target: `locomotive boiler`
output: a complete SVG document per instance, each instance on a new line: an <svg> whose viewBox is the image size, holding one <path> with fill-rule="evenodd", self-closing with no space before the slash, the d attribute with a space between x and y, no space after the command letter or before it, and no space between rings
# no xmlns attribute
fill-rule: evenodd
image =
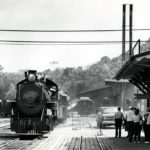
<svg viewBox="0 0 150 150"><path fill-rule="evenodd" d="M43 133L53 129L53 122L57 117L57 108L58 92L58 88L57 84L52 81L44 76L40 75L39 76L35 70L30 70L26 72L25 73L25 79L19 82L16 87L16 97L15 101L12 102L11 109L11 129L17 133L21 135L25 135L28 134L32 135L43 134Z"/></svg>

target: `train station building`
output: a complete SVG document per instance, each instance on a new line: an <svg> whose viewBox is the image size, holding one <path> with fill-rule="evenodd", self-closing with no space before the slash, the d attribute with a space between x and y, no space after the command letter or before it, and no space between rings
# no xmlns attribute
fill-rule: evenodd
<svg viewBox="0 0 150 150"><path fill-rule="evenodd" d="M137 93L137 88L127 80L121 80L119 81L111 79L106 79L105 82L105 86L101 87L101 88L89 91L86 91L77 95L77 97L81 97L86 96L93 100L95 108L103 106L119 106L123 107L124 110L128 110L128 107L132 105L133 106L137 106L137 104L139 108L144 109L145 101L141 101L141 100L135 98L135 94Z"/></svg>

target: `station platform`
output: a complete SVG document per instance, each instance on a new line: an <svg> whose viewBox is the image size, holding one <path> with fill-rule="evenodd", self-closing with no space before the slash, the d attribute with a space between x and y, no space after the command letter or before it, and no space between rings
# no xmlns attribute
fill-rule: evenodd
<svg viewBox="0 0 150 150"><path fill-rule="evenodd" d="M46 136L45 140L42 140L38 143L36 145L33 149L34 150L39 150L43 149L48 150L94 150L149 150L150 148L150 144L148 144L144 143L144 138L143 136L142 138L141 143L132 143L128 142L128 138L126 137L127 133L122 128L122 138L116 138L114 137L115 133L114 127L107 128L102 130L103 135L98 135L99 131L99 130L96 126L96 121L95 123L93 118L88 119L91 121L91 126L88 127L85 119L84 121L82 117L82 120L81 127L77 126L74 128L76 126L72 126L71 119L68 119L64 124L60 125L53 131L45 135ZM143 135L143 133L142 132L142 137ZM31 148L32 147L28 148L31 149Z"/></svg>
<svg viewBox="0 0 150 150"><path fill-rule="evenodd" d="M141 143L128 142L128 138L124 137L120 138L116 138L112 137L111 138L107 137L108 138L100 138L103 139L104 143L105 143L111 147L110 149L115 150L149 150L150 148L150 143L144 143L144 138L142 138Z"/></svg>

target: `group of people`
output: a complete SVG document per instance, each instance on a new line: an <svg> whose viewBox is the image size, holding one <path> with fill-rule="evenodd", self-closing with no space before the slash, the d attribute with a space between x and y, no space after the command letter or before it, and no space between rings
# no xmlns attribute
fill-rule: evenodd
<svg viewBox="0 0 150 150"><path fill-rule="evenodd" d="M136 142L140 143L141 139L141 133L142 129L143 129L145 136L145 143L150 143L150 108L147 108L147 109L146 113L142 116L138 108L130 107L129 106L129 111L127 111L125 115L121 112L121 108L119 106L118 108L118 112L115 113L115 137L121 137L121 129L123 124L124 124L125 130L128 131L128 138L129 142ZM119 135L118 133L119 131Z"/></svg>

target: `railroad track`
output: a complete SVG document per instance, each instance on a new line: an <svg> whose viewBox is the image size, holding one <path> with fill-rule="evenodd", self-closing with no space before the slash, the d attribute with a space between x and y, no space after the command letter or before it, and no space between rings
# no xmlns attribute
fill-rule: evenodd
<svg viewBox="0 0 150 150"><path fill-rule="evenodd" d="M10 122L10 119L0 119L0 123L9 122Z"/></svg>
<svg viewBox="0 0 150 150"><path fill-rule="evenodd" d="M17 139L11 140L11 141L6 143L2 145L0 145L0 149L3 150L23 150L24 149L32 143L33 143L35 139L31 141L32 140L20 140L18 137Z"/></svg>
<svg viewBox="0 0 150 150"><path fill-rule="evenodd" d="M95 135L95 137L97 144L95 143L96 148L95 146L96 150L112 150L112 149L109 143L106 142L106 140L104 140L97 135ZM92 130L94 129L92 124L88 116L87 118L87 122L89 126ZM97 131L101 133L98 135L103 135L103 132L101 131ZM82 150L82 146L81 144L80 148L81 147L79 150ZM82 141L82 139L80 140ZM82 144L82 142L80 143Z"/></svg>
<svg viewBox="0 0 150 150"><path fill-rule="evenodd" d="M0 126L0 130L2 128L6 128L10 127L10 124L3 124L1 125Z"/></svg>
<svg viewBox="0 0 150 150"><path fill-rule="evenodd" d="M0 144L0 149L2 149L6 147L8 145L13 143L19 139L17 139L9 140L11 139L7 140L9 139L6 140L2 142L4 144ZM8 143L8 141L9 141L9 142Z"/></svg>
<svg viewBox="0 0 150 150"><path fill-rule="evenodd" d="M3 128L10 127L10 120L6 119L2 119L4 120L0 120L0 128Z"/></svg>
<svg viewBox="0 0 150 150"><path fill-rule="evenodd" d="M91 137L85 137L81 136L80 144L79 145L78 150L86 150L84 149L89 150L112 150L111 146L107 143L106 143L102 140L97 137L98 136L93 137L95 136ZM76 147L78 146L73 146Z"/></svg>

